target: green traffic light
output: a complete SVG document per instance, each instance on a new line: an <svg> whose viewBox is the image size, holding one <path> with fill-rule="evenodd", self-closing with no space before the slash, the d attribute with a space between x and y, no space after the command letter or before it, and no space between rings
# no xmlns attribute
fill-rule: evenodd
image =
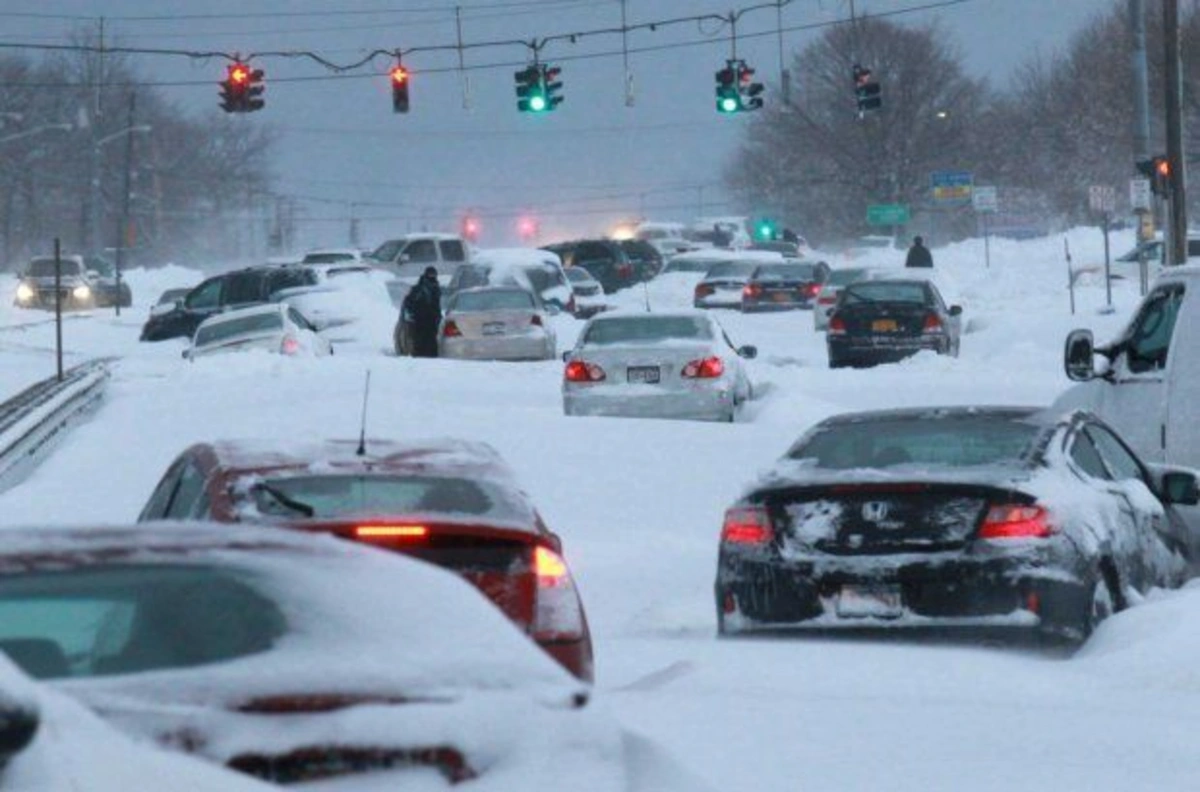
<svg viewBox="0 0 1200 792"><path fill-rule="evenodd" d="M732 113L737 112L740 108L740 102L734 97L722 97L718 103L718 108L721 113Z"/></svg>
<svg viewBox="0 0 1200 792"><path fill-rule="evenodd" d="M529 107L532 112L541 112L547 109L547 102L545 97L539 94L535 94L529 98Z"/></svg>

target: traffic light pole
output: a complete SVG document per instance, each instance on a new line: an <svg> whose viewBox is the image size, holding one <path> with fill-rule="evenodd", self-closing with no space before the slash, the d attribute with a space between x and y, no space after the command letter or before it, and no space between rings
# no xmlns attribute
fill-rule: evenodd
<svg viewBox="0 0 1200 792"><path fill-rule="evenodd" d="M1165 76L1166 89L1165 94L1167 157L1170 164L1168 217L1170 252L1169 265L1181 265L1187 262L1187 232L1186 183L1183 146L1182 91L1178 0L1164 0Z"/></svg>

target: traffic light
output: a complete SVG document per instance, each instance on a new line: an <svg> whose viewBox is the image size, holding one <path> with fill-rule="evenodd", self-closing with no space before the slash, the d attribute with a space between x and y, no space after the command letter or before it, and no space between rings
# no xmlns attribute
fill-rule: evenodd
<svg viewBox="0 0 1200 792"><path fill-rule="evenodd" d="M739 79L734 60L729 60L724 68L716 72L715 76L716 84L716 110L723 114L732 114L741 111L741 101Z"/></svg>
<svg viewBox="0 0 1200 792"><path fill-rule="evenodd" d="M563 84L559 78L561 74L561 67L553 67L546 65L542 65L542 85L543 85L547 111L552 111L563 101L563 97L557 93L562 90Z"/></svg>
<svg viewBox="0 0 1200 792"><path fill-rule="evenodd" d="M864 111L880 109L882 105L881 88L880 84L872 79L872 71L856 63L853 68L853 76L858 110L861 115Z"/></svg>
<svg viewBox="0 0 1200 792"><path fill-rule="evenodd" d="M468 214L462 218L461 225L461 236L468 241L475 242L478 240L481 228L479 220L475 216Z"/></svg>
<svg viewBox="0 0 1200 792"><path fill-rule="evenodd" d="M247 64L236 61L227 67L226 78L220 84L221 108L226 112L250 112L261 109L264 105L264 101L261 97L264 91L262 83L264 72L260 69L251 69Z"/></svg>
<svg viewBox="0 0 1200 792"><path fill-rule="evenodd" d="M398 62L390 71L390 79L392 88L393 110L397 113L405 113L409 112L410 103L409 98L409 72Z"/></svg>
<svg viewBox="0 0 1200 792"><path fill-rule="evenodd" d="M517 228L519 236L522 240L527 242L533 239L538 235L539 225L537 220L533 215L525 214L518 219Z"/></svg>
<svg viewBox="0 0 1200 792"><path fill-rule="evenodd" d="M556 93L562 89L563 83L558 79L562 68L533 63L514 74L519 112L542 113L552 111L563 101L563 97Z"/></svg>
<svg viewBox="0 0 1200 792"><path fill-rule="evenodd" d="M761 218L755 225L755 235L758 240L763 241L770 241L777 238L777 230L775 222L769 218Z"/></svg>
<svg viewBox="0 0 1200 792"><path fill-rule="evenodd" d="M747 65L744 61L739 61L737 66L738 80L738 90L742 110L757 110L763 106L763 99L759 96L765 88L762 83L753 82L755 70Z"/></svg>
<svg viewBox="0 0 1200 792"><path fill-rule="evenodd" d="M1169 158L1165 156L1156 156L1150 159L1137 162L1137 170L1150 181L1151 189L1154 194L1164 198L1169 196L1170 190L1171 167Z"/></svg>
<svg viewBox="0 0 1200 792"><path fill-rule="evenodd" d="M262 97L265 87L262 83L264 75L263 69L251 69L248 75L248 85L244 107L244 112L251 112L259 110L263 108L265 101Z"/></svg>

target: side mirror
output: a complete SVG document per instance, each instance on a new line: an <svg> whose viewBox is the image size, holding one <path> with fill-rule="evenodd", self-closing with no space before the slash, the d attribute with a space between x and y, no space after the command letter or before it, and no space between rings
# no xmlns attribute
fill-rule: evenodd
<svg viewBox="0 0 1200 792"><path fill-rule="evenodd" d="M1172 471L1163 474L1162 479L1161 494L1166 503L1185 505L1195 505L1200 504L1200 483L1194 473L1183 471Z"/></svg>
<svg viewBox="0 0 1200 792"><path fill-rule="evenodd" d="M1081 382L1088 381L1096 378L1096 374L1094 362L1094 338L1092 332L1086 329L1078 329L1071 332L1067 337L1064 350L1064 366L1067 377L1072 381Z"/></svg>
<svg viewBox="0 0 1200 792"><path fill-rule="evenodd" d="M736 349L737 356L747 359L756 359L758 352L757 347L752 345L744 345Z"/></svg>
<svg viewBox="0 0 1200 792"><path fill-rule="evenodd" d="M181 357L186 360L191 360L190 349L184 349L181 354Z"/></svg>
<svg viewBox="0 0 1200 792"><path fill-rule="evenodd" d="M948 314L951 316L956 317L961 315L963 311L962 307L959 305L951 305L948 310Z"/></svg>

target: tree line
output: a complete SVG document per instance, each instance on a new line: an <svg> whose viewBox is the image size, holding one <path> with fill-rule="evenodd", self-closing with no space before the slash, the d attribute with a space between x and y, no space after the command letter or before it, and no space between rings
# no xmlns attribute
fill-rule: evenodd
<svg viewBox="0 0 1200 792"><path fill-rule="evenodd" d="M829 30L794 56L791 72L799 77L789 101L774 99L751 120L742 143L726 169L725 183L748 213L775 215L819 241L845 240L868 232L865 207L874 204L907 204L914 217L907 230L930 234L938 244L975 233L977 219L969 205L935 202L930 182L933 171L971 171L976 185L996 185L1001 202L996 221L1043 232L1096 220L1088 206L1089 185L1110 185L1117 190L1119 217L1130 212L1127 184L1134 176L1134 84L1131 66L1132 34L1126 1L1114 0L1057 55L1034 57L1020 66L1004 89L967 75L960 50L940 25L906 26L870 16ZM1193 6L1181 19L1186 150L1200 152L1200 95L1194 88L1200 75L1200 10ZM1165 153L1162 19L1156 8L1146 15L1152 154ZM855 63L866 65L882 85L884 108L858 115L851 76Z"/></svg>

